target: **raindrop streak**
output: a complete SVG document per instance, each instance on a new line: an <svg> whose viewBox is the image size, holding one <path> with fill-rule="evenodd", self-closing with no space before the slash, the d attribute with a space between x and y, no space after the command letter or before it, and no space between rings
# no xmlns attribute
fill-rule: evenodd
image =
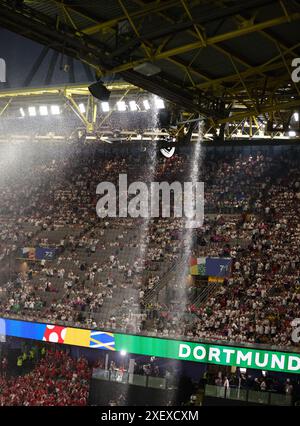
<svg viewBox="0 0 300 426"><path fill-rule="evenodd" d="M136 256L135 261L138 261L142 271L142 275L144 276L146 262L149 243L150 240L149 235L149 229L151 218L150 206L149 209L147 218L141 218L141 223L139 227L139 233ZM150 189L150 200L153 198L152 193L152 188L151 184L155 179L157 160L157 145L156 134L154 140L150 142L146 152L146 167L143 179L144 181ZM135 308L126 313L128 319L128 323L134 328L134 332L139 332L141 327L141 315L140 302L141 302L138 291L132 292L131 301ZM158 110L151 110L151 117L150 121L155 133L158 132ZM149 201L149 207L151 204Z"/></svg>
<svg viewBox="0 0 300 426"><path fill-rule="evenodd" d="M176 296L176 300L181 300L183 310L188 302L187 285L187 279L189 266L189 262L192 252L192 245L194 228L190 226L190 220L185 215L183 218L183 231L182 235L183 243L183 250L181 262L182 266L176 278L177 288L178 293ZM200 164L202 160L202 122L199 122L197 142L195 144L193 148L193 155L190 168L189 177L189 181L193 183L194 186L198 180L199 172L200 168ZM190 208L191 212L193 210L193 206L191 204ZM180 324L182 318L178 318L179 324Z"/></svg>
<svg viewBox="0 0 300 426"><path fill-rule="evenodd" d="M189 302L189 298L187 282L189 268L190 258L192 254L192 245L194 228L189 225L190 220L185 215L183 218L182 227L183 251L181 259L178 261L180 266L177 270L178 272L174 279L174 298L177 303L177 316L173 321L174 330L180 330L183 323L186 307ZM194 184L198 181L199 173L202 161L202 145L203 135L202 131L203 127L203 122L199 120L198 135L197 142L196 142L190 155L192 159L189 174L189 181ZM178 395L178 390L175 388L172 394L173 403L176 403ZM177 368L179 372L181 368L181 361L174 361L174 368ZM194 206L190 206L191 211Z"/></svg>

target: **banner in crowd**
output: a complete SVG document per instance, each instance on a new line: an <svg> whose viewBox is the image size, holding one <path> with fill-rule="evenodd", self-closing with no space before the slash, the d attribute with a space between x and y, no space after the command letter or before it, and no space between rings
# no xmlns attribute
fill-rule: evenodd
<svg viewBox="0 0 300 426"><path fill-rule="evenodd" d="M209 276L226 278L225 277L230 277L232 259L230 258L207 257L206 260L206 274Z"/></svg>
<svg viewBox="0 0 300 426"><path fill-rule="evenodd" d="M208 283L214 283L223 284L224 282L224 278L219 277L215 277L211 276L213 277L208 277Z"/></svg>
<svg viewBox="0 0 300 426"><path fill-rule="evenodd" d="M55 248L34 247L23 247L21 250L21 257L25 259L32 260L53 260L55 256L56 252Z"/></svg>
<svg viewBox="0 0 300 426"><path fill-rule="evenodd" d="M231 272L232 260L231 258L209 257L202 257L196 258L192 257L190 261L190 275L210 276L215 277L225 278L229 277Z"/></svg>
<svg viewBox="0 0 300 426"><path fill-rule="evenodd" d="M117 351L124 351L133 354L175 359L185 361L190 361L220 365L231 366L281 372L300 373L300 353L295 353L272 351L241 347L214 345L216 344L199 343L151 337L114 333L102 331L81 329L57 325L37 323L8 319L0 319L4 321L3 328L8 336L51 342L104 350Z"/></svg>
<svg viewBox="0 0 300 426"><path fill-rule="evenodd" d="M198 258L192 258L190 261L190 274L193 275L199 275L203 276L207 275L206 272L206 258L204 257L200 257Z"/></svg>

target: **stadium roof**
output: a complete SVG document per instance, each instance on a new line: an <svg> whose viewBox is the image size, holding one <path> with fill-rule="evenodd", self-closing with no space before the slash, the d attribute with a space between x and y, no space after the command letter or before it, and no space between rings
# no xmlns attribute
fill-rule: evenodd
<svg viewBox="0 0 300 426"><path fill-rule="evenodd" d="M92 66L105 81L111 81L114 76L165 98L179 105L187 111L205 114L218 124L268 113L269 121L286 111L293 112L300 104L299 89L291 78L293 58L300 56L300 34L299 30L300 4L295 0L194 0L143 1L139 0L91 0L84 2L79 0L11 1L0 0L1 11L0 18L1 26L43 44Z"/></svg>

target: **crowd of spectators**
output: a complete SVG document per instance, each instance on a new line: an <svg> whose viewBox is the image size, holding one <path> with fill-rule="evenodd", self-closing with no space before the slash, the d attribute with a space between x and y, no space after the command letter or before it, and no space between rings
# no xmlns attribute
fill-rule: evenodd
<svg viewBox="0 0 300 426"><path fill-rule="evenodd" d="M89 383L91 375L91 370L86 360L82 358L74 359L69 355L63 351L57 350L47 350L42 357L31 370L24 375L20 370L18 375L13 375L7 376L5 367L0 377L0 406L83 406L87 405L89 393Z"/></svg>
<svg viewBox="0 0 300 426"><path fill-rule="evenodd" d="M205 182L205 221L202 227L194 231L191 256L230 256L234 262L231 276L213 290L200 306L195 304L183 274L175 274L176 265L180 265L184 248L184 220L161 218L147 220L128 218L98 218L96 211L97 198L96 187L102 181L117 183L120 173L127 173L129 181L147 181L150 161L146 153L137 155L104 154L95 147L84 147L76 149L63 157L48 150L37 158L22 157L1 173L0 186L1 201L0 210L0 261L4 266L7 254L13 251L16 258L22 246L57 247L57 256L51 261L9 262L10 279L1 283L0 302L0 315L70 324L79 326L175 337L183 336L193 339L213 339L284 346L291 345L292 320L300 316L299 254L300 230L298 222L300 193L299 152L294 150L277 153L255 151L252 155L241 151L231 156L216 152L203 156L198 179ZM177 154L169 159L158 158L153 178L157 181L185 181L189 178L190 159L187 154ZM166 287L168 297L163 296Z"/></svg>

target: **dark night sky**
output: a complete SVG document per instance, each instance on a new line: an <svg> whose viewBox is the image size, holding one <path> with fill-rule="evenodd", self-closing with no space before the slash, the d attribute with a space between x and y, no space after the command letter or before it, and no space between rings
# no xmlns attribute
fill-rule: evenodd
<svg viewBox="0 0 300 426"><path fill-rule="evenodd" d="M39 56L44 46L0 27L0 57L6 61L6 83L0 83L0 89L16 88L23 87L26 79L33 65ZM50 48L42 64L35 75L29 87L38 87L45 86L45 81L53 52ZM59 55L51 83L51 85L70 83L70 74L60 69L61 63L61 55ZM88 77L83 65L78 61L74 61L74 74L76 83L84 83L92 80ZM64 56L63 65L68 63L68 58Z"/></svg>

